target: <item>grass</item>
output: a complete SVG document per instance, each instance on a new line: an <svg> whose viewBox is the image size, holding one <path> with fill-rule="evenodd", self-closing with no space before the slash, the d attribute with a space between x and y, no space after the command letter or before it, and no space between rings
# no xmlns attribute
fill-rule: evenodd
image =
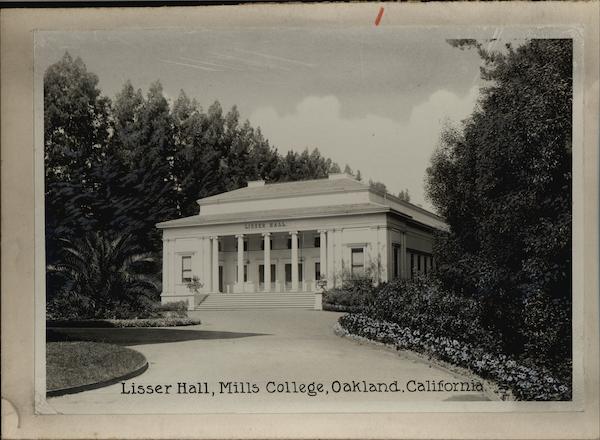
<svg viewBox="0 0 600 440"><path fill-rule="evenodd" d="M144 365L146 361L145 357L140 353L131 349L110 344L93 342L49 342L46 346L46 359L47 387L48 391L95 383L116 378L136 370Z"/></svg>

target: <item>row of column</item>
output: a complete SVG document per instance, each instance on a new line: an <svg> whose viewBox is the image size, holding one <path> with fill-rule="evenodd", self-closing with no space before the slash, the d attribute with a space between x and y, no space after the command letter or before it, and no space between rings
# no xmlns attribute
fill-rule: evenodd
<svg viewBox="0 0 600 440"><path fill-rule="evenodd" d="M298 267L299 263L298 248L298 231L292 231L288 233L291 237L291 266L292 290L297 291L299 287L299 276ZM271 249L271 233L267 232L262 234L263 238L264 260L263 264L264 270L264 291L269 292L271 288L271 257L270 253ZM244 234L236 235L237 241L237 284L240 285L244 283Z"/></svg>
<svg viewBox="0 0 600 440"><path fill-rule="evenodd" d="M329 286L333 284L333 271L328 271L328 263L327 259L328 253L333 253L328 249L333 249L333 245L332 240L327 240L327 230L319 230L320 238L320 269L321 277L326 274ZM293 291L299 290L299 278L298 231L291 231L289 234L291 238L291 282ZM271 289L271 233L267 232L262 234L263 238L264 260L264 291L268 293ZM239 234L235 236L237 240L237 277L236 282L240 287L244 282L244 234ZM212 281L209 289L213 292L218 291L218 267L219 263L218 258L218 243L219 237L209 237L212 242ZM328 242L332 244L328 246Z"/></svg>

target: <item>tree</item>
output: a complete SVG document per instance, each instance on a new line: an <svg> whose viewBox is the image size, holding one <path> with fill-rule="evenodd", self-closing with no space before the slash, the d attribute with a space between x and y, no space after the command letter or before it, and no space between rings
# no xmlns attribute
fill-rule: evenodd
<svg viewBox="0 0 600 440"><path fill-rule="evenodd" d="M44 132L46 176L51 181L70 181L85 177L85 170L90 168L99 157L109 135L109 123L110 101L102 96L98 84L98 78L95 74L88 72L86 66L79 57L74 60L67 51L62 59L48 68L44 75Z"/></svg>
<svg viewBox="0 0 600 440"><path fill-rule="evenodd" d="M101 95L97 76L89 72L80 58L73 59L67 51L60 61L48 67L44 75L44 122L46 237L47 260L52 262L56 259L57 240L60 235L81 233L94 227L94 221L89 202L98 184L93 178L91 171L102 159L109 136L110 114L111 108L109 99Z"/></svg>
<svg viewBox="0 0 600 440"><path fill-rule="evenodd" d="M407 188L406 190L401 190L398 194L398 198L401 200L408 202L410 202L410 195Z"/></svg>
<svg viewBox="0 0 600 440"><path fill-rule="evenodd" d="M572 40L530 40L517 48L507 45L503 51L490 52L480 43L469 40L451 43L459 47L474 47L483 59L481 75L485 81L477 108L461 127L447 127L442 134L440 145L427 172L427 195L450 226L450 232L439 240L436 246L438 274L448 287L480 299L484 306L486 320L502 337L504 349L521 353L536 336L540 323L532 320L551 315L533 313L531 305L534 301L550 308L569 309L571 294L571 168ZM560 327L559 335L550 344L547 352L569 357L570 321L566 319L560 322L544 321L544 326Z"/></svg>
<svg viewBox="0 0 600 440"><path fill-rule="evenodd" d="M293 181L326 178L329 173L339 172L339 166L335 164L329 159L324 158L316 147L311 153L307 148L301 153L290 151L280 160L275 172L275 181Z"/></svg>
<svg viewBox="0 0 600 440"><path fill-rule="evenodd" d="M329 173L333 174L337 174L341 173L341 169L339 165L339 164L330 161L330 164Z"/></svg>
<svg viewBox="0 0 600 440"><path fill-rule="evenodd" d="M142 143L143 123L141 116L145 103L141 89L135 90L129 79L124 85L122 89L116 96L114 101L112 114L114 123L114 132L113 141L114 153L119 156L122 162L134 167L137 157L140 153L139 148Z"/></svg>
<svg viewBox="0 0 600 440"><path fill-rule="evenodd" d="M386 194L387 194L387 188L385 184L381 182L375 181L371 179L369 179L369 187L374 190L381 193Z"/></svg>
<svg viewBox="0 0 600 440"><path fill-rule="evenodd" d="M162 246L161 233L154 225L160 221L198 214L197 199L245 186L248 180L263 179L270 182L322 178L333 172L340 172L339 166L321 155L318 149L290 152L284 157L268 142L259 129L242 120L235 105L226 114L217 100L205 111L182 91L171 106L165 96L159 81L152 83L145 94L128 80L114 98L114 104L100 93L97 76L89 72L80 58L73 60L67 52L62 59L49 67L44 76L44 110L47 265L62 268L69 253L58 252L68 241L73 247L80 237L95 233L107 238L120 234L137 243L138 252L147 252L159 259ZM49 272L47 288L50 299L60 292L67 292L65 277L57 277L55 272ZM107 246L100 238L90 238L80 246ZM80 300L89 304L90 284L81 290Z"/></svg>
<svg viewBox="0 0 600 440"><path fill-rule="evenodd" d="M174 127L174 143L176 152L173 163L173 170L176 186L176 193L179 215L186 216L197 214L198 208L196 201L200 198L215 194L220 191L216 180L220 164L219 155L213 146L205 141L205 134L209 129L209 119L199 106L195 100L190 100L182 90L173 105L172 112Z"/></svg>
<svg viewBox="0 0 600 440"><path fill-rule="evenodd" d="M61 251L62 261L48 268L49 272L62 276L66 280L65 289L56 299L54 305L63 304L72 297L80 304L85 304L85 308L79 311L79 318L114 318L131 317L140 311L146 309L151 300L156 300L158 293L158 284L150 269L155 259L148 253L140 252L139 248L132 236L122 235L112 238L108 235L96 232L88 234L80 239L68 240L64 239Z"/></svg>
<svg viewBox="0 0 600 440"><path fill-rule="evenodd" d="M95 198L98 214L102 221L101 230L132 234L140 240L146 250L159 253L161 245L161 233L155 229L155 223L170 219L178 215L177 181L173 169L177 148L175 138L173 117L168 101L164 96L160 82L151 83L145 99L140 89L135 90L130 82L126 82L115 101L114 119L115 123L110 151L106 156L103 164L94 170L102 182Z"/></svg>

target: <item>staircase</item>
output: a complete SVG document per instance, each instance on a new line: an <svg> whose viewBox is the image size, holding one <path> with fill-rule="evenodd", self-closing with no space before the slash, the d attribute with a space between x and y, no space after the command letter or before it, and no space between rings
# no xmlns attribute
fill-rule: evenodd
<svg viewBox="0 0 600 440"><path fill-rule="evenodd" d="M259 309L282 309L286 308L313 309L315 300L315 294L311 292L290 292L286 293L225 293L209 294L204 301L197 305L194 310L236 310Z"/></svg>

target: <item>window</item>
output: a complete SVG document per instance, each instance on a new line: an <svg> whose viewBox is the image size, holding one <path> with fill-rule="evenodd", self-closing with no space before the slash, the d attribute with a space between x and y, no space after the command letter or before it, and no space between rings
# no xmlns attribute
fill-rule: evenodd
<svg viewBox="0 0 600 440"><path fill-rule="evenodd" d="M365 262L364 257L364 248L352 248L351 253L351 273L354 275L360 275L364 274L364 266Z"/></svg>
<svg viewBox="0 0 600 440"><path fill-rule="evenodd" d="M293 239L289 238L287 240L287 249L291 249L292 247L292 240Z"/></svg>
<svg viewBox="0 0 600 440"><path fill-rule="evenodd" d="M263 283L264 285L264 264L260 264L262 265L259 265L259 283ZM277 282L276 281L276 266L275 264L271 264L271 283Z"/></svg>
<svg viewBox="0 0 600 440"><path fill-rule="evenodd" d="M400 257L401 247L397 245L393 245L393 262L394 274L394 278L398 278L400 275L400 263L401 259Z"/></svg>
<svg viewBox="0 0 600 440"><path fill-rule="evenodd" d="M316 248L320 248L320 236L315 236L314 239L314 247Z"/></svg>
<svg viewBox="0 0 600 440"><path fill-rule="evenodd" d="M182 256L182 261L181 259L182 264L181 269L181 278L183 283L191 282L192 279L191 256Z"/></svg>
<svg viewBox="0 0 600 440"><path fill-rule="evenodd" d="M290 263L286 263L288 264L285 264L285 279L287 283L291 283L292 281L292 277L291 270L292 266ZM303 279L302 263L298 263L298 281L302 281Z"/></svg>
<svg viewBox="0 0 600 440"><path fill-rule="evenodd" d="M410 253L411 267L411 278L413 278L415 273L415 263L414 258L415 260L415 255L414 253Z"/></svg>
<svg viewBox="0 0 600 440"><path fill-rule="evenodd" d="M315 265L315 279L316 281L321 280L321 273L320 266L320 262L316 262Z"/></svg>
<svg viewBox="0 0 600 440"><path fill-rule="evenodd" d="M244 265L244 278L243 282L247 282L248 280L248 266L246 265ZM236 265L236 282L238 278L238 268Z"/></svg>

